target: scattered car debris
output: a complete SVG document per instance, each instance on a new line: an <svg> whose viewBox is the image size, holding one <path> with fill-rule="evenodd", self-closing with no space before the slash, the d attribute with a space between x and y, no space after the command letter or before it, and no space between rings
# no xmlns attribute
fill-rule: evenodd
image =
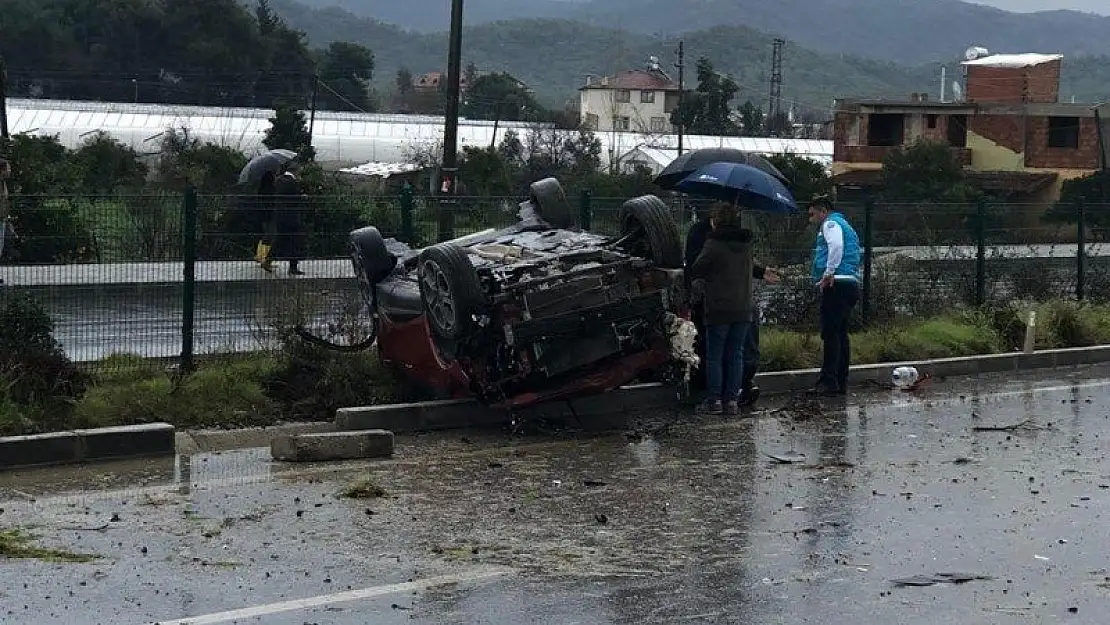
<svg viewBox="0 0 1110 625"><path fill-rule="evenodd" d="M994 580L992 576L976 574L958 573L939 573L932 575L917 575L905 578L891 580L896 586L923 587L946 583L951 584L961 584L973 581Z"/></svg>
<svg viewBox="0 0 1110 625"><path fill-rule="evenodd" d="M805 455L800 453L788 452L780 454L773 454L764 452L764 455L779 464L797 464L804 463L806 459Z"/></svg>
<svg viewBox="0 0 1110 625"><path fill-rule="evenodd" d="M1027 419L1020 422L1008 425L994 426L974 426L971 431L978 432L1015 432L1021 430L1041 430L1048 429L1047 427L1036 425L1032 419Z"/></svg>

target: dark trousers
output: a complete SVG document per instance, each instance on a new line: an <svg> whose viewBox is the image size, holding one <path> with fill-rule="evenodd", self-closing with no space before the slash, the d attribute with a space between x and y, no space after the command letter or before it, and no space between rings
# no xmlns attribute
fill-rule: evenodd
<svg viewBox="0 0 1110 625"><path fill-rule="evenodd" d="M743 349L743 364L742 391L750 391L754 384L754 378L758 372L760 356L759 343L759 313L756 312L748 329ZM701 363L693 372L691 378L691 389L699 391L706 391L708 382L706 373L707 351L707 331L704 321L704 314L701 304L693 305L692 320L697 330L697 337L695 347Z"/></svg>
<svg viewBox="0 0 1110 625"><path fill-rule="evenodd" d="M750 323L733 323L731 324L710 325L706 327L707 358L706 365L708 393L707 400L726 402L737 401L740 396L744 365L744 356L743 351Z"/></svg>
<svg viewBox="0 0 1110 625"><path fill-rule="evenodd" d="M832 287L822 290L820 300L820 327L823 344L823 362L819 384L831 390L846 391L850 361L849 321L852 310L859 299L859 284L853 281L836 281Z"/></svg>

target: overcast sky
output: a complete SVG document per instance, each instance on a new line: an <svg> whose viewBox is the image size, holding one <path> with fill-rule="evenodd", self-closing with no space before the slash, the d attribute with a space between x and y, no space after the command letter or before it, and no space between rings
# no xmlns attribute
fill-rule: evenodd
<svg viewBox="0 0 1110 625"><path fill-rule="evenodd" d="M1106 0L971 0L981 4L985 4L1012 11L1032 11L1058 9L1070 9L1110 15L1110 1Z"/></svg>

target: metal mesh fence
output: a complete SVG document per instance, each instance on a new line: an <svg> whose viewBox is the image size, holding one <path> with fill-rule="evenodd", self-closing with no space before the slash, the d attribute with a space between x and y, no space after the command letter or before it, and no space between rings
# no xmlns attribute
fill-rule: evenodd
<svg viewBox="0 0 1110 625"><path fill-rule="evenodd" d="M13 197L13 224L18 237L6 236L1 275L9 291L26 292L42 302L55 320L55 336L73 359L94 364L116 354L171 358L182 354L187 291L194 297L193 350L197 355L258 350L275 346L285 330L298 323L357 342L366 322L346 249L349 231L368 224L419 249L449 235L459 236L517 223L521 197L462 197L444 206L435 197L349 195L313 197L269 215L241 196L200 196L196 201L194 281L185 282L185 195L167 193L130 196ZM859 204L838 206L868 247L864 313L871 324L938 314L984 303L1061 298L1110 299L1110 243L1105 243L1110 205L1047 209L1042 205ZM744 213L744 224L755 232L757 261L780 270L786 278L780 285L761 285L758 294L768 324L810 328L816 319L816 294L808 274L815 232L804 215ZM585 197L572 199L575 224L604 235L621 235L620 208L628 198ZM267 236L267 219L276 216L284 225L274 244L275 265L267 272L255 259L258 242ZM667 199L684 234L708 203L679 198ZM288 260L298 256L304 275L290 275ZM1079 255L1080 231L1086 244Z"/></svg>

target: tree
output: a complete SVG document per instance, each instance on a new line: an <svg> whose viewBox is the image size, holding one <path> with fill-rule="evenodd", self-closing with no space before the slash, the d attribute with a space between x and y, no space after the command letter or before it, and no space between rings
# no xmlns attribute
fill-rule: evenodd
<svg viewBox="0 0 1110 625"><path fill-rule="evenodd" d="M256 7L255 16L259 27L260 33L264 36L268 36L272 34L281 23L280 18L275 15L268 0L258 0Z"/></svg>
<svg viewBox="0 0 1110 625"><path fill-rule="evenodd" d="M480 76L469 87L462 108L462 114L469 119L494 120L534 120L542 115L543 109L523 85L506 73L494 73Z"/></svg>
<svg viewBox="0 0 1110 625"><path fill-rule="evenodd" d="M749 99L738 110L740 117L740 129L745 136L756 137L764 136L765 132L764 117L764 112Z"/></svg>
<svg viewBox="0 0 1110 625"><path fill-rule="evenodd" d="M272 149L288 149L298 153L298 160L309 163L315 159L315 150L311 143L312 138L307 127L307 123L304 113L287 103L279 103L276 108L274 117L270 118L271 127L266 131L263 142L266 147Z"/></svg>
<svg viewBox="0 0 1110 625"><path fill-rule="evenodd" d="M833 181L826 169L820 162L806 157L788 153L769 156L768 160L779 169L790 182L789 187L798 203L803 203L817 196L830 194L833 189Z"/></svg>
<svg viewBox="0 0 1110 625"><path fill-rule="evenodd" d="M739 90L738 85L729 77L715 71L709 58L702 57L697 61L696 68L698 86L695 91L684 94L683 104L672 112L671 121L673 125L681 125L688 134L721 135L731 136L739 134L739 129L732 117L731 102Z"/></svg>
<svg viewBox="0 0 1110 625"><path fill-rule="evenodd" d="M328 109L346 111L358 110L369 112L375 107L370 90L374 67L374 55L368 48L357 44L342 42L332 42L322 56L319 79L327 86L322 95Z"/></svg>
<svg viewBox="0 0 1110 625"><path fill-rule="evenodd" d="M982 195L967 179L962 166L955 158L946 143L920 140L910 146L891 151L884 161L882 173L884 199L894 202L906 202L963 203L974 201Z"/></svg>
<svg viewBox="0 0 1110 625"><path fill-rule="evenodd" d="M413 76L411 70L403 66L397 70L395 78L396 100L394 108L402 112L409 112L412 106L413 84Z"/></svg>
<svg viewBox="0 0 1110 625"><path fill-rule="evenodd" d="M97 132L86 139L83 143L72 155L81 190L86 193L99 194L109 194L120 188L140 188L145 181L148 170L147 166L141 162L138 154L134 149L117 141L103 132Z"/></svg>

